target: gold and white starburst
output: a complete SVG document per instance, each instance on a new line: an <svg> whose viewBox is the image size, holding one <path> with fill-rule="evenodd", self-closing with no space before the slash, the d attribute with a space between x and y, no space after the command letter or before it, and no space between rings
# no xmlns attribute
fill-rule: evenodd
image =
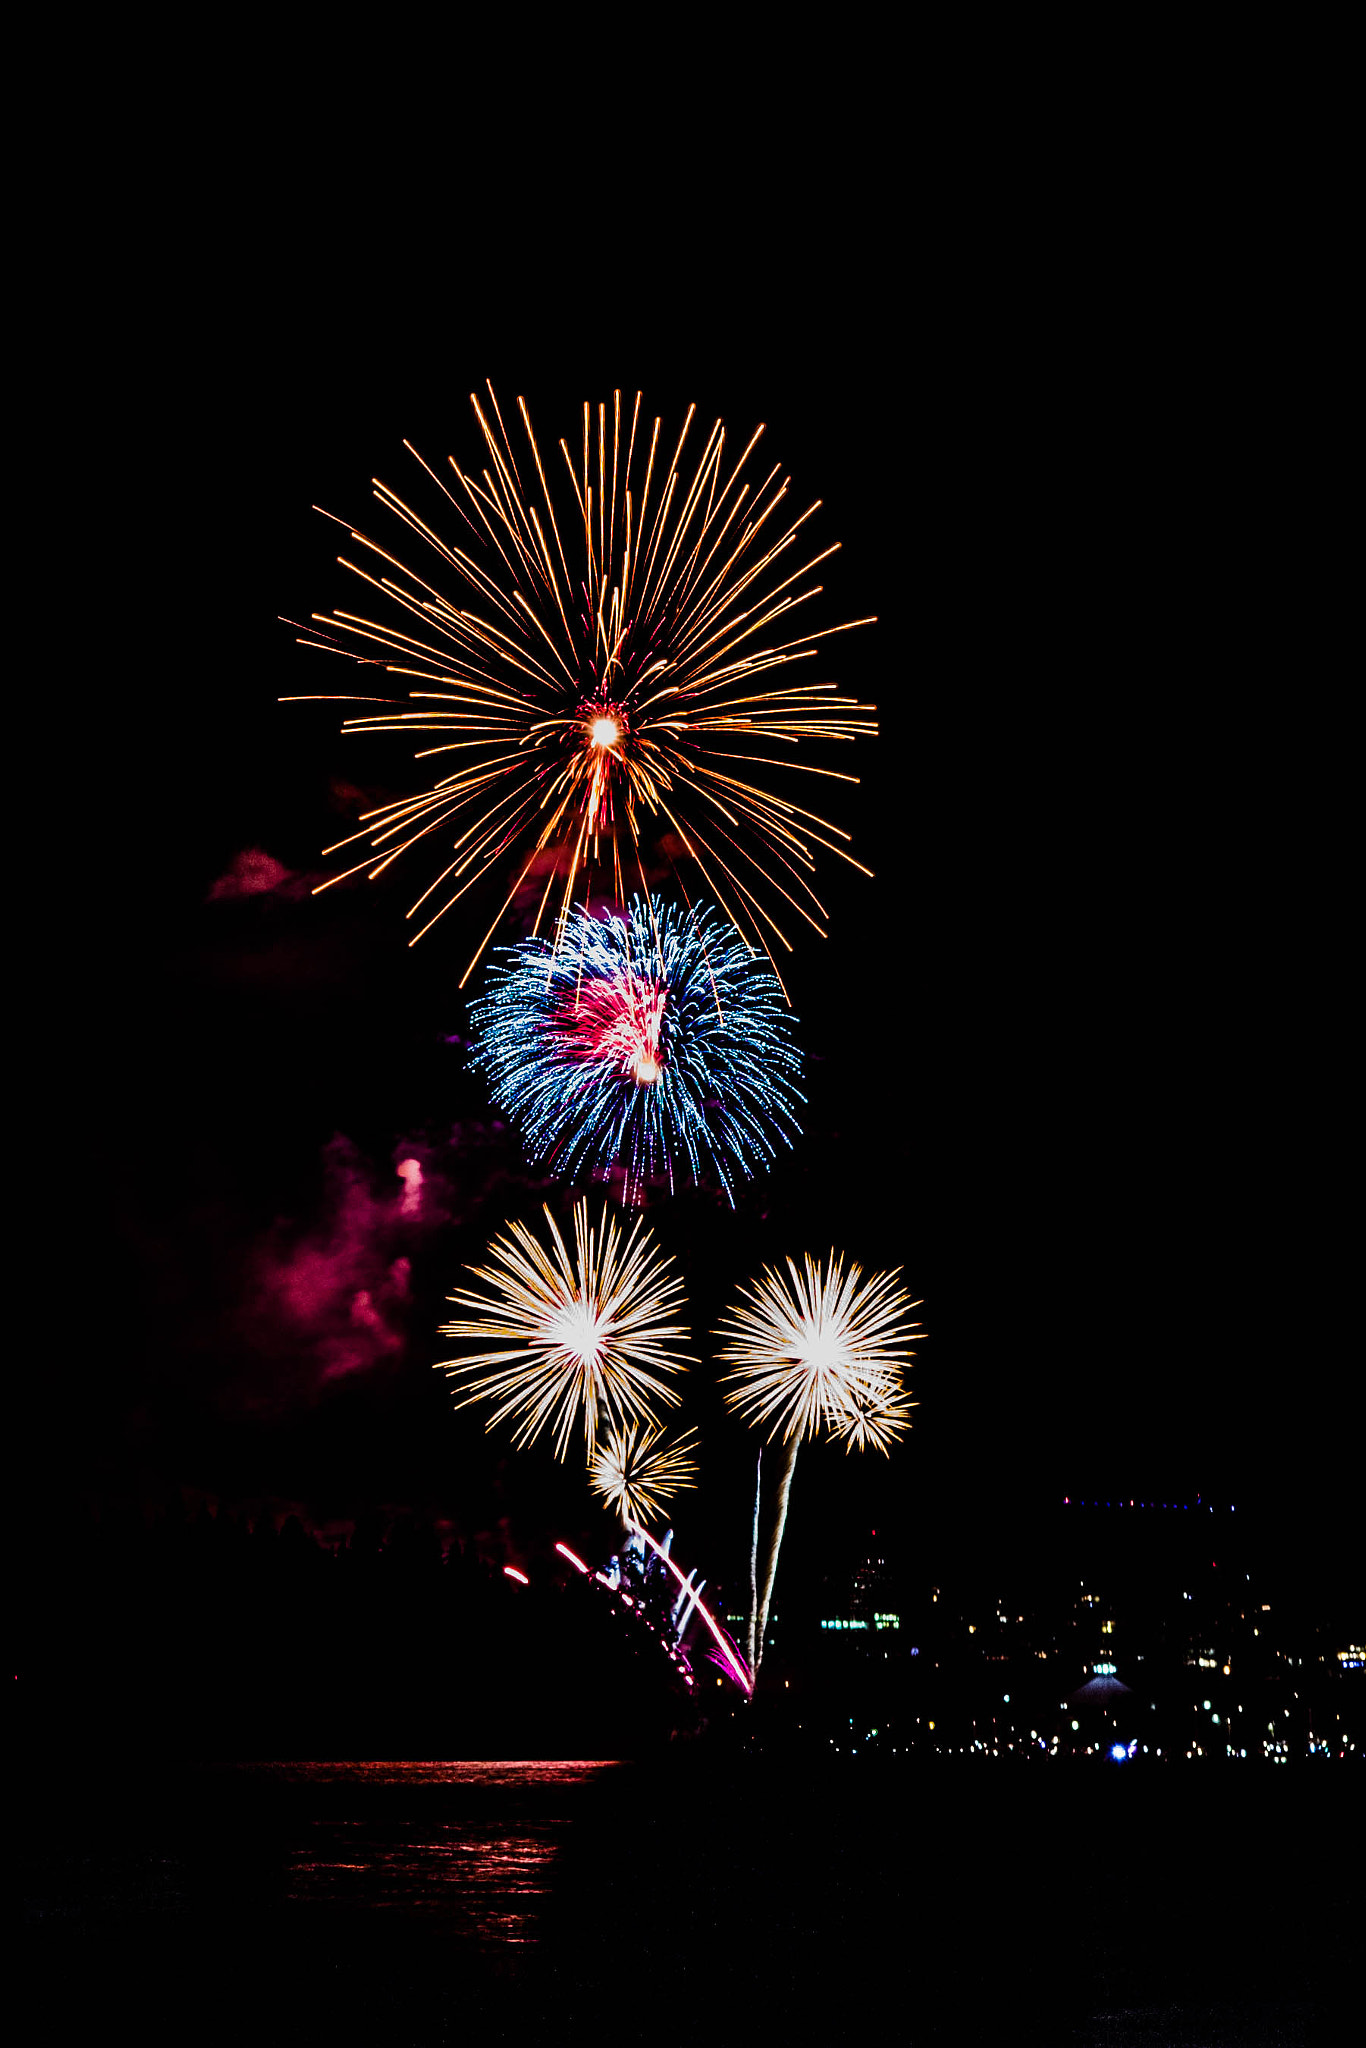
<svg viewBox="0 0 1366 2048"><path fill-rule="evenodd" d="M557 935L576 895L609 894L622 906L650 862L691 869L754 945L789 949L794 918L824 931L827 910L811 884L818 854L833 854L868 873L849 851L850 834L801 802L809 776L851 784L858 778L807 753L876 733L875 711L816 671L830 638L870 619L804 631L805 605L823 589L815 575L839 544L809 550L804 529L820 501L794 516L781 464L757 482L744 473L762 426L736 460L717 419L692 467L684 452L696 414L691 406L670 459L636 402L583 407L581 451L558 443L572 497L555 500L524 400L515 448L490 384L487 404L470 394L483 443L481 470L438 472L405 443L423 471L428 514L376 479L375 495L387 518L406 528L405 555L340 520L360 559L338 558L363 586L362 609L313 615L302 644L349 658L408 690L407 698L348 696L339 700L383 706L346 720L346 731L411 736L441 771L412 793L377 806L331 852L367 841L365 858L342 872L378 874L411 850L429 856L438 873L409 908L423 934L491 870L502 870L509 892L476 950L465 979L520 891L541 892L534 931L549 911ZM549 467L563 493L566 477L553 456Z"/></svg>
<svg viewBox="0 0 1366 2048"><path fill-rule="evenodd" d="M698 1468L693 1454L697 1448L697 1432L690 1430L670 1444L660 1428L633 1424L613 1429L598 1443L589 1465L589 1487L628 1522L647 1523L662 1511L662 1504L678 1492L696 1486Z"/></svg>
<svg viewBox="0 0 1366 2048"><path fill-rule="evenodd" d="M884 1451L910 1424L901 1373L911 1360L912 1302L896 1272L869 1276L832 1251L823 1263L806 1255L801 1268L789 1257L785 1276L768 1267L723 1319L720 1333L726 1341L719 1356L735 1368L723 1376L727 1403L774 1440L803 1441L823 1428L852 1448L872 1446Z"/></svg>
<svg viewBox="0 0 1366 2048"><path fill-rule="evenodd" d="M599 1425L655 1424L658 1406L675 1407L680 1397L663 1376L680 1372L688 1362L686 1327L676 1319L684 1305L683 1288L640 1217L625 1238L617 1219L592 1221L587 1197L574 1205L574 1249L572 1255L547 1205L548 1246L520 1221L489 1246L489 1265L469 1269L491 1292L452 1294L449 1299L472 1316L442 1325L442 1335L492 1346L440 1364L460 1393L457 1408L482 1400L494 1404L488 1427L510 1420L518 1448L551 1428L557 1456L563 1458L576 1421L581 1422L591 1457Z"/></svg>
<svg viewBox="0 0 1366 2048"><path fill-rule="evenodd" d="M836 1390L828 1419L831 1440L845 1443L846 1451L876 1449L888 1455L892 1445L911 1428L910 1412L917 1404L907 1398L898 1371L870 1371L855 1378L842 1393Z"/></svg>

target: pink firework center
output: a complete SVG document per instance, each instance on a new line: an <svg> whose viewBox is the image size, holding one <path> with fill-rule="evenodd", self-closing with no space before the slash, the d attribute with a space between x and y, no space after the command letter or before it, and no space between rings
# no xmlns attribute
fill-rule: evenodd
<svg viewBox="0 0 1366 2048"><path fill-rule="evenodd" d="M661 1039L668 992L654 983L621 974L608 983L583 984L577 991L560 1027L563 1041L586 1064L615 1066L644 1086L659 1081L663 1068Z"/></svg>

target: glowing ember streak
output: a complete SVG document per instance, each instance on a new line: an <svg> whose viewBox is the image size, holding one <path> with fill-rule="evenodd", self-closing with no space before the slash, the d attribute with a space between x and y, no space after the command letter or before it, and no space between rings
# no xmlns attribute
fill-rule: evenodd
<svg viewBox="0 0 1366 2048"><path fill-rule="evenodd" d="M503 1566L504 1575L524 1585L529 1585L529 1580L526 1574L511 1566Z"/></svg>
<svg viewBox="0 0 1366 2048"><path fill-rule="evenodd" d="M562 1542L557 1541L554 1546L555 1550L565 1558L583 1575L590 1575L590 1569L569 1547Z"/></svg>
<svg viewBox="0 0 1366 2048"><path fill-rule="evenodd" d="M386 708L347 719L343 730L415 737L420 758L462 756L425 788L363 814L359 830L327 851L368 841L370 852L346 872L376 875L411 849L436 850L437 875L408 911L424 932L489 871L502 866L511 886L469 965L471 969L523 886L543 890L533 930L550 911L557 933L576 895L608 891L619 905L650 858L690 865L756 943L792 949L785 927L794 915L823 932L827 914L810 881L821 851L868 871L847 852L850 835L789 795L792 773L856 783L857 777L794 755L813 742L847 742L876 731L874 711L812 671L824 641L869 619L793 634L794 614L823 589L812 574L839 549L835 543L807 556L801 531L820 503L794 518L787 509L789 482L776 463L756 488L743 473L763 428L731 464L719 419L708 434L691 476L682 456L696 412L691 407L671 459L657 458L661 421L645 431L639 393L623 436L621 399L583 411L582 461L560 440L574 500L557 511L525 403L518 400L527 446L521 469L490 384L490 412L471 394L488 466L443 478L407 445L435 494L430 522L388 485L375 482L376 501L422 551L410 568L386 545L339 521L364 559L338 558L365 589L365 610L315 614L301 642L403 680L408 698L340 697Z"/></svg>
<svg viewBox="0 0 1366 2048"><path fill-rule="evenodd" d="M474 1318L444 1324L441 1334L498 1346L440 1365L463 1389L457 1408L484 1399L495 1404L487 1428L512 1419L515 1445L526 1446L548 1425L553 1429L557 1457L564 1457L575 1420L581 1420L590 1457L599 1423L656 1422L656 1405L676 1406L680 1397L659 1375L682 1371L688 1355L678 1348L687 1331L671 1318L684 1306L682 1286L639 1217L625 1240L617 1220L591 1222L588 1200L580 1199L573 1210L575 1247L572 1257L548 1207L544 1211L552 1240L548 1249L520 1222L489 1246L489 1265L469 1269L493 1292L450 1295L451 1302L474 1312Z"/></svg>
<svg viewBox="0 0 1366 2048"><path fill-rule="evenodd" d="M551 1162L564 1178L623 1169L628 1197L649 1178L712 1180L733 1200L737 1181L768 1165L795 1135L801 1065L780 987L733 926L707 906L678 907L643 895L632 901L627 918L573 911L558 949L534 937L502 950L487 993L471 1006L473 1061L489 1078L494 1104L516 1123L530 1157Z"/></svg>
<svg viewBox="0 0 1366 2048"><path fill-rule="evenodd" d="M703 1602L699 1598L695 1606L746 1694L752 1692L752 1682L748 1673L731 1646L727 1638ZM674 1575L681 1587L687 1590L687 1580L663 1547L640 1524L630 1524Z"/></svg>
<svg viewBox="0 0 1366 2048"><path fill-rule="evenodd" d="M600 1440L589 1466L590 1489L619 1511L628 1524L661 1513L661 1504L682 1489L697 1485L697 1466L691 1454L697 1447L696 1431L690 1431L671 1445L659 1429L634 1426L612 1430L605 1441Z"/></svg>

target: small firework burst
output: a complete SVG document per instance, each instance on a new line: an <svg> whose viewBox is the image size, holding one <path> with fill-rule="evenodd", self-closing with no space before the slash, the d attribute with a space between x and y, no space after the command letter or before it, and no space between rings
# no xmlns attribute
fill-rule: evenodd
<svg viewBox="0 0 1366 2048"><path fill-rule="evenodd" d="M900 1374L910 1359L911 1301L895 1272L863 1278L860 1268L832 1252L822 1265L807 1254L800 1269L788 1258L786 1279L769 1267L722 1321L721 1334L728 1340L719 1356L736 1368L725 1375L727 1404L775 1438L798 1442L816 1435L823 1426L854 1449L872 1445L884 1451L909 1425Z"/></svg>
<svg viewBox="0 0 1366 2048"><path fill-rule="evenodd" d="M813 671L822 643L847 625L794 633L793 613L822 590L812 574L838 550L835 542L806 557L803 528L820 503L792 518L781 464L755 486L743 473L763 427L732 462L721 420L710 429L690 480L683 452L696 414L692 407L668 462L642 416L640 393L625 423L619 391L609 407L584 405L581 457L559 442L574 499L556 506L525 402L519 399L521 467L490 384L488 409L471 393L487 464L478 475L452 461L445 481L406 443L433 494L427 518L378 479L375 498L421 550L413 568L384 544L338 521L364 557L340 562L363 583L365 610L315 614L302 642L402 680L408 704L378 696L341 699L386 707L348 720L345 729L419 737L419 758L462 756L423 788L364 815L359 831L339 844L370 843L361 867L375 875L411 848L433 853L439 873L409 909L426 931L489 870L502 867L512 886L466 970L466 978L524 884L559 929L577 893L610 891L620 905L652 856L688 865L760 945L791 948L786 929L794 916L823 931L827 913L811 884L818 850L852 861L848 833L793 798L795 772L853 784L859 778L805 758L808 743L845 742L876 732L874 711Z"/></svg>
<svg viewBox="0 0 1366 2048"><path fill-rule="evenodd" d="M661 1512L662 1504L679 1491L696 1486L698 1469L694 1455L697 1448L696 1432L690 1430L670 1444L659 1427L632 1425L612 1429L597 1445L589 1465L589 1487L629 1523L646 1523Z"/></svg>
<svg viewBox="0 0 1366 2048"><path fill-rule="evenodd" d="M835 1394L828 1417L831 1440L843 1442L847 1451L873 1448L889 1455L892 1444L910 1428L910 1410L917 1404L907 1399L897 1372L869 1370L844 1390Z"/></svg>
<svg viewBox="0 0 1366 2048"><path fill-rule="evenodd" d="M440 1365L460 1390L457 1408L482 1400L494 1403L488 1429L505 1420L514 1423L514 1443L521 1448L551 1427L557 1456L563 1458L576 1421L581 1423L590 1457L599 1425L654 1424L658 1405L676 1406L680 1397L662 1376L685 1369L687 1329L675 1319L683 1308L683 1288L640 1218L625 1238L618 1220L592 1222L586 1198L574 1207L574 1250L572 1256L547 1205L550 1247L517 1221L489 1246L489 1265L470 1269L490 1293L456 1293L448 1298L473 1316L442 1325L442 1335L492 1346Z"/></svg>
<svg viewBox="0 0 1366 2048"><path fill-rule="evenodd" d="M653 1177L714 1177L733 1203L736 1181L768 1166L798 1131L795 1115L801 1066L779 984L738 931L716 912L698 905L682 911L656 897L637 896L624 917L575 909L557 946L536 937L505 949L488 993L471 1007L476 1063L488 1076L494 1103L517 1124L531 1159L550 1162L564 1178L623 1169L628 1197Z"/></svg>

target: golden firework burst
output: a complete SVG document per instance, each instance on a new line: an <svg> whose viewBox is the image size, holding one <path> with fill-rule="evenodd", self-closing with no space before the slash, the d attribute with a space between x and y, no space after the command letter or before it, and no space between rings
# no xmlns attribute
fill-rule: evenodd
<svg viewBox="0 0 1366 2048"><path fill-rule="evenodd" d="M339 520L371 565L338 557L383 605L315 615L301 642L409 679L408 701L358 697L387 709L346 719L344 731L430 736L415 757L463 756L423 790L362 815L361 829L326 852L368 840L368 855L320 887L367 868L373 878L419 844L440 848L440 871L407 912L423 919L412 944L491 869L505 862L513 876L506 898L465 971L468 976L519 891L542 888L533 931L550 912L558 933L578 887L623 902L637 883L649 894L646 865L693 863L737 925L772 955L772 941L791 951L786 925L792 914L823 931L827 912L811 885L818 849L851 861L849 834L774 785L774 769L856 782L858 777L794 756L801 741L847 741L876 731L874 710L809 672L826 638L872 621L864 618L792 637L793 613L823 588L810 579L838 542L804 559L798 536L820 503L791 518L781 464L754 486L744 473L763 426L730 464L722 421L712 426L690 475L684 453L697 411L691 406L668 464L659 454L660 418L646 436L639 392L627 423L617 391L610 407L584 405L581 457L559 442L574 501L561 522L524 399L517 399L526 443L521 468L490 383L488 409L471 393L488 463L474 476L452 459L447 480L407 446L441 499L432 524L379 479L374 496L426 551L422 574L377 541ZM464 524L458 542L441 537L454 517Z"/></svg>
<svg viewBox="0 0 1366 2048"><path fill-rule="evenodd" d="M907 1398L898 1373L867 1371L834 1396L828 1418L831 1439L843 1442L847 1451L875 1449L889 1455L892 1444L907 1432L911 1425L911 1411L917 1404Z"/></svg>
<svg viewBox="0 0 1366 2048"><path fill-rule="evenodd" d="M822 1264L807 1254L800 1269L789 1257L785 1276L768 1267L723 1319L720 1334L727 1340L719 1356L735 1368L723 1376L727 1403L773 1439L804 1441L824 1426L854 1449L872 1445L884 1451L910 1424L900 1374L911 1358L912 1302L895 1272L863 1277L860 1267L831 1252Z"/></svg>
<svg viewBox="0 0 1366 2048"><path fill-rule="evenodd" d="M572 1255L547 1205L548 1246L520 1221L489 1245L488 1265L469 1269L491 1292L452 1294L449 1299L472 1316L443 1325L441 1334L490 1347L440 1364L460 1391L457 1408L485 1399L493 1403L488 1429L505 1420L515 1423L513 1443L522 1448L550 1426L558 1456L563 1458L576 1421L581 1421L591 1457L599 1424L655 1423L657 1405L676 1406L681 1396L661 1376L685 1369L687 1329L674 1319L683 1308L683 1288L641 1217L625 1237L617 1219L592 1221L586 1197L573 1210L574 1248Z"/></svg>
<svg viewBox="0 0 1366 2048"><path fill-rule="evenodd" d="M662 1504L679 1491L697 1486L697 1434L692 1429L670 1444L660 1428L633 1424L612 1430L597 1446L589 1465L589 1487L628 1522L646 1523L662 1511Z"/></svg>

